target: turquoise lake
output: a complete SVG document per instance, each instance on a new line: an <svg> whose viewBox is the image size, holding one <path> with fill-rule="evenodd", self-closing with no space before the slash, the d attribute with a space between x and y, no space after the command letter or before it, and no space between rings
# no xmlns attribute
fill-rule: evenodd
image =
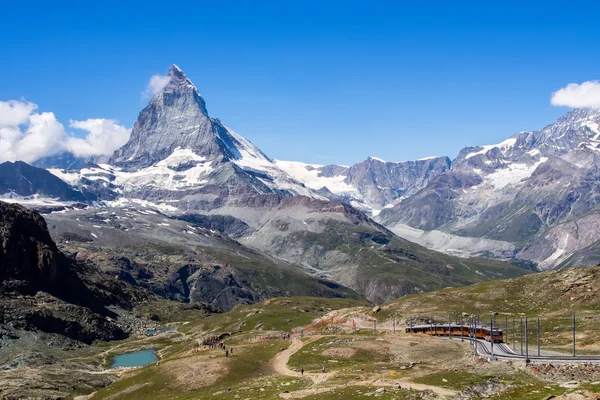
<svg viewBox="0 0 600 400"><path fill-rule="evenodd" d="M134 352L115 356L114 361L111 368L124 367L135 367L147 365L153 363L157 361L156 352L153 350L142 350Z"/></svg>

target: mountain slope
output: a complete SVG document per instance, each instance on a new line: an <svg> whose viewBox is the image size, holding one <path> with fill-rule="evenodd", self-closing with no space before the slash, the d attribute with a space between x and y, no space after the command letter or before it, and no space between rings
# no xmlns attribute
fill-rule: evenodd
<svg viewBox="0 0 600 400"><path fill-rule="evenodd" d="M600 111L593 109L572 110L553 124L534 132L522 132L497 145L464 148L453 162L451 170L432 179L426 187L393 208L384 210L378 220L391 228L405 225L424 230L437 230L462 236L489 239L514 244L517 257L537 262L542 269L558 265L574 251L582 249L570 243L569 252L561 240L566 240L566 234L560 235L561 239L541 248L533 249L548 229L555 229L562 224L582 218L594 218L591 213L600 201L600 188L598 184L600 160ZM581 241L581 246L586 247L592 239Z"/></svg>
<svg viewBox="0 0 600 400"><path fill-rule="evenodd" d="M335 165L320 166L286 161L275 160L275 164L295 179L309 188L317 190L319 194L331 199L341 199L372 215L377 215L383 208L392 206L398 201L413 194L423 187L434 177L450 169L450 160L446 157L432 157L415 161L397 162L387 162L370 156L369 158L350 167Z"/></svg>
<svg viewBox="0 0 600 400"><path fill-rule="evenodd" d="M0 164L0 193L4 198L37 196L49 198L61 201L80 202L84 202L88 199L81 192L76 190L54 175L43 169L34 167L20 161L15 162L5 162Z"/></svg>
<svg viewBox="0 0 600 400"><path fill-rule="evenodd" d="M232 219L193 218L185 215L172 218L153 209L136 203L110 208L91 208L47 215L50 231L64 251L74 254L79 261L96 264L108 275L142 288L169 300L208 303L222 310L229 310L238 304L249 304L272 297L281 296L313 296L359 298L356 293L329 280L311 277L287 263L270 258L249 249L216 230L226 231L240 222Z"/></svg>
<svg viewBox="0 0 600 400"><path fill-rule="evenodd" d="M119 209L134 204L139 209L158 210L168 217L185 218L189 221L224 221L228 218L238 241L259 254L266 255L277 264L299 268L312 275L345 285L375 301L381 301L401 294L479 281L483 277L492 278L518 275L526 272L505 263L491 263L488 267L477 261L454 259L419 248L419 254L412 259L402 256L412 244L395 238L393 234L353 207L357 203L351 198L343 198L326 188L318 188L302 176L290 176L288 164L273 161L247 140L207 114L206 104L193 84L178 67L172 66L168 73L170 80L164 89L153 97L138 117L129 141L112 156L108 164L92 165L79 171L51 169L52 173L69 183L97 195L103 205ZM330 166L321 168L318 174L337 177L340 173L347 174L343 184L354 188L355 197L368 204L379 207L388 201L394 201L416 190L449 167L448 158L436 158L404 163L385 163L373 158L349 168ZM393 244L391 251L398 253L390 258L379 251L370 255L373 236ZM227 308L244 296L234 296L237 300L223 300ZM267 294L261 293L246 298L256 299ZM122 233L112 232L117 238Z"/></svg>
<svg viewBox="0 0 600 400"><path fill-rule="evenodd" d="M132 308L133 302L145 299L144 295L115 280L108 279L93 267L75 262L60 252L51 238L44 219L38 214L18 205L9 205L0 201L0 325L9 324L13 328L30 330L35 329L51 333L56 333L88 343L98 339L105 340L121 339L127 336L123 329L114 323L115 313L108 310L109 306Z"/></svg>

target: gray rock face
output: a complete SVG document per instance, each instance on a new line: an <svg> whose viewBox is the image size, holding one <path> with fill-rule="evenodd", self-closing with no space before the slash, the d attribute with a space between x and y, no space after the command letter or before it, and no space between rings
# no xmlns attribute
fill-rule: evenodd
<svg viewBox="0 0 600 400"><path fill-rule="evenodd" d="M21 161L15 162L5 162L0 164L0 195L13 195L23 197L37 195L45 197L53 198L64 201L71 201L84 202L87 200L85 195L72 187L44 169L34 167Z"/></svg>
<svg viewBox="0 0 600 400"><path fill-rule="evenodd" d="M11 324L19 329L38 330L50 333L58 333L88 343L96 339L109 340L125 338L126 334L106 316L115 317L106 307L112 305L131 307L132 296L125 287L118 282L110 281L93 269L77 263L67 257L58 250L48 231L44 219L38 214L18 205L10 205L0 202L0 324Z"/></svg>
<svg viewBox="0 0 600 400"><path fill-rule="evenodd" d="M377 159L369 158L350 167L347 173L347 177L344 182L357 188L358 192L374 207L381 209L401 198L412 195L427 184L434 177L449 170L451 165L450 159L446 157L436 157L434 158L403 162L383 162Z"/></svg>
<svg viewBox="0 0 600 400"><path fill-rule="evenodd" d="M135 170L150 166L170 156L176 148L190 149L197 155L217 163L227 160L238 159L242 157L240 150L244 151L243 145L217 120L209 118L205 102L194 85L178 67L174 65L169 70L167 76L171 79L165 88L154 96L146 108L140 113L132 131L130 140L111 157L110 164L122 167L127 170Z"/></svg>
<svg viewBox="0 0 600 400"><path fill-rule="evenodd" d="M451 163L447 157L434 157L420 160L401 162L386 162L376 158L370 157L365 160L357 163L350 167L335 165L323 166L281 161L275 163L291 176L330 200L343 200L372 215L376 215L383 207L389 207L402 199L415 193L424 187L434 177L449 170Z"/></svg>
<svg viewBox="0 0 600 400"><path fill-rule="evenodd" d="M584 217L600 203L600 188L598 184L600 160L600 111L595 109L578 109L570 112L552 124L538 131L520 133L497 145L464 148L453 162L451 170L432 179L426 187L393 208L384 210L378 219L387 226L405 225L426 230L435 229L464 236L492 239L513 243L524 249L519 255L539 263L542 269L558 265L564 257L549 257L561 247L556 244L545 250L534 248L540 243L546 243L540 236L548 229ZM546 254L552 249L548 259L540 259L540 254ZM570 253L565 249L565 258Z"/></svg>

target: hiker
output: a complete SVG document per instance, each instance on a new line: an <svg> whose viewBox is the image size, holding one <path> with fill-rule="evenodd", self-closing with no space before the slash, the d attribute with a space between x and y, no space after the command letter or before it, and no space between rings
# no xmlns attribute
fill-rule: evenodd
<svg viewBox="0 0 600 400"><path fill-rule="evenodd" d="M229 357L229 350L227 350L225 351L226 357Z"/></svg>
<svg viewBox="0 0 600 400"><path fill-rule="evenodd" d="M303 377L304 372L304 368L301 368L301 376Z"/></svg>
<svg viewBox="0 0 600 400"><path fill-rule="evenodd" d="M322 372L325 373L326 371L326 369L324 365L322 367Z"/></svg>
<svg viewBox="0 0 600 400"><path fill-rule="evenodd" d="M230 351L231 356L233 356L233 346L232 348L231 346Z"/></svg>

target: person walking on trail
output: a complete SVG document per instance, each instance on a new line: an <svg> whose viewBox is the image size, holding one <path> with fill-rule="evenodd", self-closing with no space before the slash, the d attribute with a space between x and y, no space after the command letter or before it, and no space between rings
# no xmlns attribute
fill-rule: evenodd
<svg viewBox="0 0 600 400"><path fill-rule="evenodd" d="M326 369L324 365L322 367L322 372L325 373L326 371Z"/></svg>
<svg viewBox="0 0 600 400"><path fill-rule="evenodd" d="M301 376L303 377L304 372L304 368L302 366L301 371Z"/></svg>
<svg viewBox="0 0 600 400"><path fill-rule="evenodd" d="M233 347L232 347L228 350L230 350L230 355L233 356Z"/></svg>
<svg viewBox="0 0 600 400"><path fill-rule="evenodd" d="M229 350L227 350L225 351L226 357L229 357Z"/></svg>

